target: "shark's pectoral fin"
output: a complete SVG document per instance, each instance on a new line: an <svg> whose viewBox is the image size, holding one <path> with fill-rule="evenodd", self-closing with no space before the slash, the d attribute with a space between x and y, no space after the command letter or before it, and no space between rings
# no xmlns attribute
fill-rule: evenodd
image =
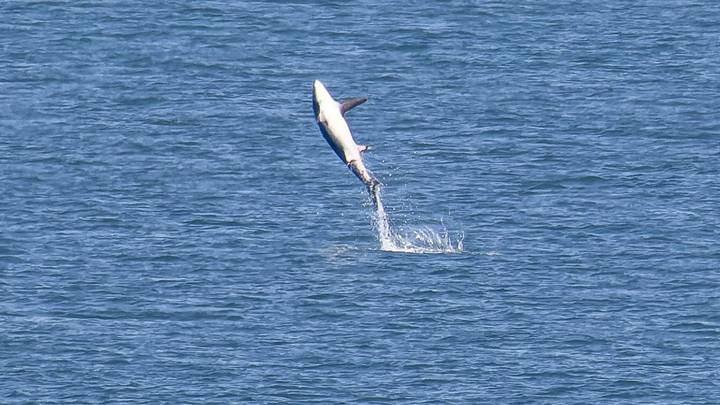
<svg viewBox="0 0 720 405"><path fill-rule="evenodd" d="M367 152L365 151L369 150L369 146L365 145L357 145L358 149L359 152L362 153Z"/></svg>
<svg viewBox="0 0 720 405"><path fill-rule="evenodd" d="M341 101L341 112L343 115L348 111L353 108L367 101L367 98L363 97L359 97L361 98L354 98L346 100Z"/></svg>

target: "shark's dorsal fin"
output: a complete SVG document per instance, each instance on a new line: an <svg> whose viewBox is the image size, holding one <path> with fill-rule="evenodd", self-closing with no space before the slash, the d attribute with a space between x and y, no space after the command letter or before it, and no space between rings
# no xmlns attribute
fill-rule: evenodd
<svg viewBox="0 0 720 405"><path fill-rule="evenodd" d="M367 98L363 97L358 97L360 98L354 98L346 100L341 101L341 112L343 115L348 111L353 108L367 101Z"/></svg>

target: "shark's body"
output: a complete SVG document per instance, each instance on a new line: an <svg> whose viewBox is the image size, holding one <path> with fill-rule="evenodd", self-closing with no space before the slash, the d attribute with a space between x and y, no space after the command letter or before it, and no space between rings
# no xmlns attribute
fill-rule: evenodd
<svg viewBox="0 0 720 405"><path fill-rule="evenodd" d="M356 106L366 102L367 98L355 98L339 102L335 101L320 80L315 80L313 87L313 106L316 120L324 137L338 156L366 186L375 204L377 205L379 196L378 194L380 183L367 169L363 163L361 153L367 150L366 146L356 144L348 125L344 117L344 113Z"/></svg>

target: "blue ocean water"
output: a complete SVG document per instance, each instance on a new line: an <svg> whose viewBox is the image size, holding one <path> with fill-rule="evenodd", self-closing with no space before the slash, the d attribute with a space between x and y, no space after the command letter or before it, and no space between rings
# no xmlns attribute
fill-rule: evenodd
<svg viewBox="0 0 720 405"><path fill-rule="evenodd" d="M166 1L162 2L4 1L0 8L0 403L266 403L717 404L720 390L720 4L708 1L600 2L294 2ZM346 116L358 142L371 145L365 163L383 183L383 200L394 230L407 236L425 232L463 242L461 251L439 255L381 251L365 189L323 141L312 114L311 85L320 78L337 98L367 96L370 100Z"/></svg>

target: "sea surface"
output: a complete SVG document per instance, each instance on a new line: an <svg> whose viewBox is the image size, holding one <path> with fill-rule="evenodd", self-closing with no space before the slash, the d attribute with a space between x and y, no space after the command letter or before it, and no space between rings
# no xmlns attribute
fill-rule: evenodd
<svg viewBox="0 0 720 405"><path fill-rule="evenodd" d="M0 1L0 403L244 404L248 403L567 404L716 404L720 403L720 5L715 1L605 1L291 2L269 1ZM314 121L311 90L314 79L322 80L337 99L365 96L370 100L346 115L358 143L370 145L364 162L383 184L382 199L393 235L410 247L401 252L383 250L370 200L363 186L333 153Z"/></svg>

